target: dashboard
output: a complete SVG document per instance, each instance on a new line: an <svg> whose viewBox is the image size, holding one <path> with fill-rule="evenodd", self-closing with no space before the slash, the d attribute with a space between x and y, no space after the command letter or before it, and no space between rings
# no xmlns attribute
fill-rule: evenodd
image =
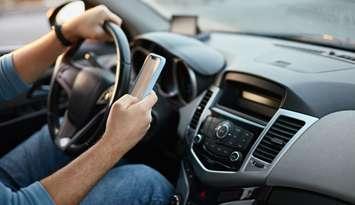
<svg viewBox="0 0 355 205"><path fill-rule="evenodd" d="M208 40L188 39L201 42L214 52L208 59L218 59L211 64L198 56L193 57L195 62L191 65L189 56L175 51L174 42L166 40L170 34L159 34L142 35L136 42L133 53L134 59L143 59L144 52L153 51L168 56L168 66L159 84L159 91L178 104L180 114L179 127L179 134L185 143L185 154L181 166L181 174L178 184L178 195L183 204L220 204L232 201L243 201L250 205L258 199L257 195L263 187L285 187L289 189L284 194L293 194L304 191L312 197L329 197L329 204L346 202L355 203L355 198L352 192L355 182L343 180L354 177L350 171L342 171L342 166L354 171L355 163L349 156L355 154L349 146L354 145L354 133L347 135L340 134L338 123L345 120L348 125L345 130L353 130L349 124L354 124L355 94L355 55L350 52L296 42L252 36L217 33L210 34ZM274 204L294 204L288 200ZM207 193L208 197L201 199L200 193ZM325 156L338 158L328 161ZM333 149L339 150L335 155ZM342 139L341 143L336 138Z"/></svg>

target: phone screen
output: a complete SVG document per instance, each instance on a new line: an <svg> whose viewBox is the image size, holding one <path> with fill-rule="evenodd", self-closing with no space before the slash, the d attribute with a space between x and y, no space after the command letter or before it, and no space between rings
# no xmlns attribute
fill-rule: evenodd
<svg viewBox="0 0 355 205"><path fill-rule="evenodd" d="M152 91L155 84L165 64L165 58L161 56L154 54L149 54L146 58L140 71L134 86L131 92L131 95L139 98L143 98L149 94Z"/></svg>

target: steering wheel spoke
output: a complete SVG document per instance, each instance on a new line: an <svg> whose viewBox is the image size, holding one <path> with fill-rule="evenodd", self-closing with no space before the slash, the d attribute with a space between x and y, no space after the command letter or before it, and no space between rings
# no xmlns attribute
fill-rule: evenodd
<svg viewBox="0 0 355 205"><path fill-rule="evenodd" d="M56 139L56 144L60 146L63 150L64 149L71 144L72 138L72 136L76 133L78 129L71 121L68 117L67 113L66 113L62 122L60 128L55 131L57 135Z"/></svg>
<svg viewBox="0 0 355 205"><path fill-rule="evenodd" d="M61 64L56 74L55 78L56 82L60 85L69 97L71 96L71 93L73 85L77 75L78 74L80 70L72 65L67 63L62 63L64 64Z"/></svg>

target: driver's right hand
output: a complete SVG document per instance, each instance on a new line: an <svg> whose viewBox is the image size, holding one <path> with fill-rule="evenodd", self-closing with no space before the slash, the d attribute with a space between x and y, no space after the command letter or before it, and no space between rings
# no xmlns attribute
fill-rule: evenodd
<svg viewBox="0 0 355 205"><path fill-rule="evenodd" d="M106 129L102 140L107 140L116 147L115 148L119 153L122 156L138 143L141 140L148 130L152 119L151 114L152 107L154 106L157 101L157 95L153 92L142 100L140 100L137 98L130 95L125 95L119 99L112 105L106 126Z"/></svg>

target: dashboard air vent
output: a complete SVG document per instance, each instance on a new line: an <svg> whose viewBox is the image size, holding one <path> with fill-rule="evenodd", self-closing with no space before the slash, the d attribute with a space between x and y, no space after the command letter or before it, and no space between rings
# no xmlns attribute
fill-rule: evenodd
<svg viewBox="0 0 355 205"><path fill-rule="evenodd" d="M265 135L255 150L253 156L268 163L271 163L279 153L289 141L305 124L303 121L288 117L284 116L279 116L278 118L270 128Z"/></svg>
<svg viewBox="0 0 355 205"><path fill-rule="evenodd" d="M200 118L203 111L209 100L212 95L212 91L208 90L207 91L202 99L199 104L197 108L194 113L194 114L190 123L190 128L195 129L196 129Z"/></svg>

